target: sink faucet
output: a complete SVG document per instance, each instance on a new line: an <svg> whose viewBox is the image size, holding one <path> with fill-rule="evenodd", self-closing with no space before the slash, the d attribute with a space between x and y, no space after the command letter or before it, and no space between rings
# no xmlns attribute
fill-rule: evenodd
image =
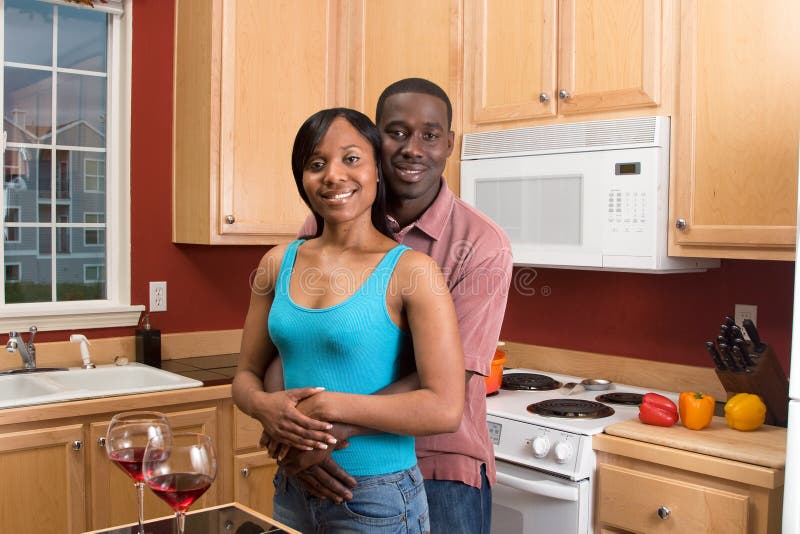
<svg viewBox="0 0 800 534"><path fill-rule="evenodd" d="M6 345L6 350L11 353L18 350L23 362L24 369L36 369L35 349L34 339L38 330L36 326L31 326L29 330L30 334L28 342L24 342L21 335L14 331L9 332L9 339Z"/></svg>

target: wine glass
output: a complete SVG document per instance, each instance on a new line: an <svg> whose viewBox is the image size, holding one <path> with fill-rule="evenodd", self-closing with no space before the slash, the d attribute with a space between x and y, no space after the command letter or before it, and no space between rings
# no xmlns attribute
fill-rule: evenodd
<svg viewBox="0 0 800 534"><path fill-rule="evenodd" d="M176 513L176 519L179 534L184 534L185 514L191 505L208 490L215 478L217 467L214 448L210 437L204 434L194 433L177 433L170 435L155 436L149 441L144 454L143 469L146 485L160 498L173 508Z"/></svg>
<svg viewBox="0 0 800 534"><path fill-rule="evenodd" d="M162 413L154 411L135 411L119 413L113 416L109 425L106 436L106 449L109 459L133 479L137 492L139 534L144 534L143 520L144 478L142 467L145 450L148 442L151 438L158 437L164 438L172 433L166 416Z"/></svg>

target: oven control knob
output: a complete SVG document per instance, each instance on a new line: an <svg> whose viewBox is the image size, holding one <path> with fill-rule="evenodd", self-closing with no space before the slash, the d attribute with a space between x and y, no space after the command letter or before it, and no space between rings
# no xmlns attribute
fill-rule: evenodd
<svg viewBox="0 0 800 534"><path fill-rule="evenodd" d="M533 455L537 458L542 458L546 456L550 449L550 442L546 436L538 436L532 440L532 445Z"/></svg>
<svg viewBox="0 0 800 534"><path fill-rule="evenodd" d="M560 464L566 463L573 455L573 447L569 442L563 441L556 444L554 451L556 460Z"/></svg>

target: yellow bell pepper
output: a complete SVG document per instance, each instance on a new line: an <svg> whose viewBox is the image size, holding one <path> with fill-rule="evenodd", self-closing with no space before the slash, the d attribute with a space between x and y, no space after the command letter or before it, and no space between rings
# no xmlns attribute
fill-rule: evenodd
<svg viewBox="0 0 800 534"><path fill-rule="evenodd" d="M725 413L725 417L729 427L741 431L750 431L758 429L765 422L766 412L766 406L759 396L755 394L745 393L739 393L730 398L725 405L724 409Z"/></svg>
<svg viewBox="0 0 800 534"><path fill-rule="evenodd" d="M681 420L684 426L692 430L700 430L708 426L711 422L713 416L715 405L715 400L711 396L696 392L682 392L679 397L679 411Z"/></svg>

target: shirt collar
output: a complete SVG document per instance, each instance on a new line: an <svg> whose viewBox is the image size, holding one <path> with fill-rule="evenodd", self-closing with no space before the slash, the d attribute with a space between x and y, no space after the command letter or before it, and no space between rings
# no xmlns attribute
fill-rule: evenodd
<svg viewBox="0 0 800 534"><path fill-rule="evenodd" d="M450 218L455 200L455 196L449 188L444 178L441 178L441 183L439 191L436 197L432 203L422 214L418 219L402 229L393 217L388 216L391 230L396 235L403 236L414 226L435 240L438 240L442 234Z"/></svg>

